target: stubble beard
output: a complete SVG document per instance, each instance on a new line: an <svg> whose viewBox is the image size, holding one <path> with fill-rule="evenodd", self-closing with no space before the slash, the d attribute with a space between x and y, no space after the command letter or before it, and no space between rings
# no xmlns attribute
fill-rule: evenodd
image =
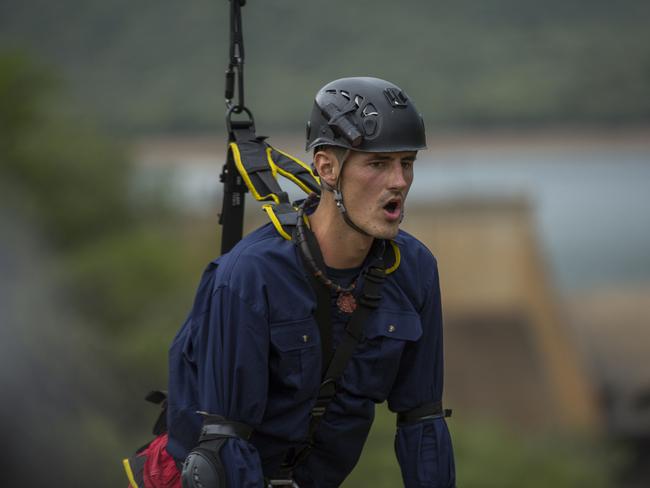
<svg viewBox="0 0 650 488"><path fill-rule="evenodd" d="M401 223L404 217L404 210L402 209L400 218L397 222L393 223L386 222L384 223L373 224L372 220L368 221L369 222L358 223L350 213L349 216L356 225L365 232L372 237L378 239L390 240L395 238L398 235ZM378 218L382 220L383 216Z"/></svg>

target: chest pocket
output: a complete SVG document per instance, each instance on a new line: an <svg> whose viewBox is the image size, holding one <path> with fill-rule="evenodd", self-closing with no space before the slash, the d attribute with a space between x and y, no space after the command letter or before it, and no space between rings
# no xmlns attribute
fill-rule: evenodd
<svg viewBox="0 0 650 488"><path fill-rule="evenodd" d="M285 394L297 401L308 399L315 395L320 381L320 342L319 333L314 319L310 317L302 320L270 324L270 337L272 348L270 358L271 382Z"/></svg>
<svg viewBox="0 0 650 488"><path fill-rule="evenodd" d="M369 339L381 337L399 341L416 341L422 336L422 328L419 316L415 312L405 311L396 311L378 310L376 315L370 319L365 328L366 337Z"/></svg>
<svg viewBox="0 0 650 488"><path fill-rule="evenodd" d="M413 347L415 342L422 336L422 325L419 317L415 312L379 310L370 317L364 328L365 338L358 348L355 354L353 367L349 369L346 381L352 390L380 402L385 400L389 394L398 372L401 360L406 348Z"/></svg>

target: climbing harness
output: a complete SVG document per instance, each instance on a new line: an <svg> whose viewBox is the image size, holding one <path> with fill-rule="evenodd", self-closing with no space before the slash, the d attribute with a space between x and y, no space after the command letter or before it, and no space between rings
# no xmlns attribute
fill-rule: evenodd
<svg viewBox="0 0 650 488"><path fill-rule="evenodd" d="M264 209L272 221L275 217L286 223L296 218L296 210L290 203L287 193L282 190L277 181L278 174L288 179L307 193L320 191L320 182L308 165L296 158L273 147L265 141L266 137L257 135L252 111L245 105L244 82L244 67L245 55L243 38L241 9L245 4L245 0L230 0L230 57L225 79L226 125L228 136L228 146L226 162L223 167L220 180L224 185L222 209L219 222L222 226L221 254L227 253L242 237L245 202L245 193L249 191L257 201L271 201ZM235 115L244 115L243 120L236 120ZM234 102L235 92L238 98Z"/></svg>

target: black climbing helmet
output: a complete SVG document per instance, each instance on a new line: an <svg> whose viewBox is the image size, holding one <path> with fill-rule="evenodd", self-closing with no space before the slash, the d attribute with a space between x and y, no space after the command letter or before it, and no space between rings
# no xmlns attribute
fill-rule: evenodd
<svg viewBox="0 0 650 488"><path fill-rule="evenodd" d="M307 151L321 145L331 145L364 152L390 152L415 151L426 148L426 141L424 123L422 117L406 94L397 86L385 80L369 77L351 77L332 81L319 90L316 96L310 119L307 124Z"/></svg>

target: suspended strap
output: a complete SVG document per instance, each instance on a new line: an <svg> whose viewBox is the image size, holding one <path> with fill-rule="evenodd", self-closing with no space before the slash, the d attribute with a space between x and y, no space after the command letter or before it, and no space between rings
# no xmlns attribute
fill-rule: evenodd
<svg viewBox="0 0 650 488"><path fill-rule="evenodd" d="M252 113L245 105L244 90L244 63L245 57L241 9L245 4L245 0L230 0L230 27L229 60L225 76L226 125L228 130L228 139L231 143L234 139L233 130L252 128L254 133L254 121ZM228 151L226 162L223 166L220 180L224 185L222 208L219 218L219 223L223 229L221 237L221 254L227 253L242 238L246 187L236 168L232 152ZM247 120L233 121L233 114L247 114ZM237 91L237 102L232 102Z"/></svg>
<svg viewBox="0 0 650 488"><path fill-rule="evenodd" d="M451 417L452 413L452 409L443 409L441 400L417 407L409 411L400 413L397 416L397 425L399 426L411 424L429 419Z"/></svg>
<svg viewBox="0 0 650 488"><path fill-rule="evenodd" d="M245 194L248 190L244 181L237 168L233 152L228 148L226 162L223 166L220 181L224 184L222 208L219 218L219 223L223 229L221 239L221 255L225 254L241 240L243 233L243 224L245 204ZM227 119L227 123L229 134L229 143L235 140L235 132L243 134L251 130L254 136L254 123L251 115L250 120L233 122L230 118L232 113L229 108Z"/></svg>
<svg viewBox="0 0 650 488"><path fill-rule="evenodd" d="M229 61L225 76L225 95L226 107L229 109L233 108L236 113L240 113L245 108L244 87L244 67L245 55L242 22L242 16L241 9L245 4L245 0L230 0L230 31L229 54ZM233 103L234 93L237 88L238 98L237 103Z"/></svg>
<svg viewBox="0 0 650 488"><path fill-rule="evenodd" d="M253 121L232 122L229 128L230 138L226 165L222 174L222 180L226 185L224 192L223 210L220 222L224 227L222 239L222 254L230 249L242 238L244 203L244 192L249 191L257 201L268 201L273 206L272 213L283 217L280 223L274 221L269 207L263 207L280 232L282 226L295 224L296 212L290 203L287 193L283 191L277 180L278 173L293 182L306 193L320 193L320 182L308 165L298 159L265 143L265 137L256 135ZM280 233L287 239L291 239L291 232ZM227 216L231 216L230 225L226 224Z"/></svg>
<svg viewBox="0 0 650 488"><path fill-rule="evenodd" d="M277 173L289 179L307 193L320 193L320 182L309 166L298 159L274 148L265 142L265 137L256 135L253 115L250 109L246 107L244 93L244 65L245 57L242 21L242 7L246 5L246 0L230 0L230 27L229 60L225 76L226 125L228 133L228 144L227 159L219 179L224 185L222 210L219 216L219 223L223 228L221 239L221 255L226 253L242 239L245 202L245 194L248 190L259 201L269 201L276 205L289 203L288 196L281 188L276 179ZM235 114L241 119L235 121ZM288 213L284 208L281 213Z"/></svg>
<svg viewBox="0 0 650 488"><path fill-rule="evenodd" d="M230 0L230 27L229 60L225 76L226 124L229 144L226 162L223 167L220 179L224 186L222 210L219 216L219 223L223 228L221 239L221 254L225 254L241 240L243 233L243 225L246 191L250 191L257 201L270 201L274 204L289 203L288 197L275 180L277 172L292 181L307 193L320 191L320 183L309 167L299 160L268 145L264 137L256 135L253 114L245 105L244 86L244 69L245 55L242 22L242 7L246 5L246 0ZM234 120L235 115L245 118L242 120Z"/></svg>

